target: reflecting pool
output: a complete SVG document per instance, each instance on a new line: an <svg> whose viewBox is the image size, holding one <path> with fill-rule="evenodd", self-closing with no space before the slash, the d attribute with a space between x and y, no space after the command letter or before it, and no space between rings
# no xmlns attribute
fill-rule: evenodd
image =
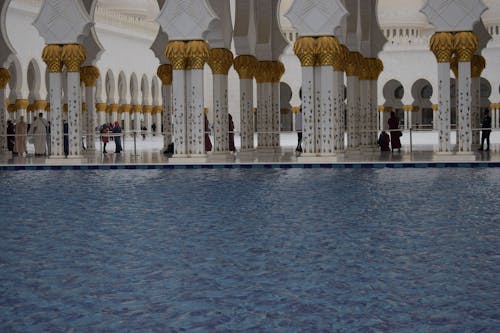
<svg viewBox="0 0 500 333"><path fill-rule="evenodd" d="M500 169L476 169L296 169L53 171L0 172L0 332L500 332L500 296Z"/></svg>

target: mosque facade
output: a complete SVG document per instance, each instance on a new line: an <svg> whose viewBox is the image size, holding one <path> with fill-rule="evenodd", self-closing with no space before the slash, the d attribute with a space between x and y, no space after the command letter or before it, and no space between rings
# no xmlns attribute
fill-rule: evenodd
<svg viewBox="0 0 500 333"><path fill-rule="evenodd" d="M143 126L150 131L155 123L157 135L163 131L165 147L173 142L177 158L204 158L204 114L208 115L214 139L213 153L228 153L228 113L232 114L236 131L241 135L241 151L256 149L279 150L279 131L295 131L294 114L301 109L304 121L304 159L335 159L335 155L373 148L376 144L379 130L386 129L389 112L396 111L404 129L415 128L437 132L436 151L445 154L456 150L466 156L479 142L480 117L485 109L490 109L494 128L500 127L500 2L493 0L418 1L410 0L190 0L70 0L4 0L1 7L0 76L0 123L4 129L8 119L17 120L22 116L29 124L40 111L51 123L51 133L62 133L63 122L68 122L70 133L70 157L81 157L80 137L85 136L89 147L93 147L93 133L100 124L120 121L127 132L140 131ZM61 135L52 135L52 158L63 157ZM457 132L457 147L450 146L451 131ZM0 149L6 150L5 137L0 135ZM302 88L302 103L298 97Z"/></svg>

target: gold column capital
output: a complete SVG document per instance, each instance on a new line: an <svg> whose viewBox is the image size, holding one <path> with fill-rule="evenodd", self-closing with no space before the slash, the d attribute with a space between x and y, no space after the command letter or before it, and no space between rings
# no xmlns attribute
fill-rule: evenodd
<svg viewBox="0 0 500 333"><path fill-rule="evenodd" d="M280 61L273 61L272 64L272 70L270 80L271 78L271 82L276 83L280 82L282 77L285 72L285 68L284 64Z"/></svg>
<svg viewBox="0 0 500 333"><path fill-rule="evenodd" d="M48 102L44 100L37 100L33 103L35 110L45 110L48 104Z"/></svg>
<svg viewBox="0 0 500 333"><path fill-rule="evenodd" d="M68 113L68 105L69 104L65 103L63 105L63 111L64 113Z"/></svg>
<svg viewBox="0 0 500 333"><path fill-rule="evenodd" d="M131 111L132 107L132 105L128 104L122 104L120 107L120 112L123 113L129 113Z"/></svg>
<svg viewBox="0 0 500 333"><path fill-rule="evenodd" d="M474 55L471 62L471 75L473 78L477 78L481 77L481 75L486 66L486 62L484 57L480 55Z"/></svg>
<svg viewBox="0 0 500 333"><path fill-rule="evenodd" d="M316 39L315 48L315 53L317 56L318 64L321 66L332 66L336 63L336 59L339 59L339 55L341 51L340 48L340 44L337 38L333 36L322 36Z"/></svg>
<svg viewBox="0 0 500 333"><path fill-rule="evenodd" d="M384 112L385 110L383 109L385 109L383 105L378 105L377 109L379 113L380 112Z"/></svg>
<svg viewBox="0 0 500 333"><path fill-rule="evenodd" d="M233 64L233 55L231 51L227 49L223 48L212 48L209 52L208 64L212 70L213 74L227 75L229 70Z"/></svg>
<svg viewBox="0 0 500 333"><path fill-rule="evenodd" d="M10 104L8 104L7 109L9 113L12 113L17 111L16 107L14 103Z"/></svg>
<svg viewBox="0 0 500 333"><path fill-rule="evenodd" d="M370 61L369 59L364 57L365 56L361 56L360 60L359 79L362 80L372 80L372 73L370 65L371 65Z"/></svg>
<svg viewBox="0 0 500 333"><path fill-rule="evenodd" d="M142 112L143 106L141 105L132 105L131 107L133 112L139 113Z"/></svg>
<svg viewBox="0 0 500 333"><path fill-rule="evenodd" d="M256 82L259 83L264 83L271 82L272 77L273 73L272 74L273 68L272 61L258 61L256 70L255 74Z"/></svg>
<svg viewBox="0 0 500 333"><path fill-rule="evenodd" d="M81 105L82 111L82 112L86 112L87 111L86 104L84 101Z"/></svg>
<svg viewBox="0 0 500 333"><path fill-rule="evenodd" d="M414 110L414 106L412 105L403 105L403 110L406 111L410 112Z"/></svg>
<svg viewBox="0 0 500 333"><path fill-rule="evenodd" d="M186 69L187 60L186 47L186 43L183 41L170 41L167 46L165 51L166 56L169 60L172 65L173 70L182 70Z"/></svg>
<svg viewBox="0 0 500 333"><path fill-rule="evenodd" d="M153 109L153 106L151 105L144 105L143 108L143 112L146 113L152 113Z"/></svg>
<svg viewBox="0 0 500 333"><path fill-rule="evenodd" d="M208 44L204 41L198 40L188 41L186 46L187 64L186 69L190 70L203 69L205 64L209 58L209 48Z"/></svg>
<svg viewBox="0 0 500 333"><path fill-rule="evenodd" d="M86 87L91 87L96 85L97 80L99 77L100 73L98 68L94 66L84 66L86 67L81 67L80 72L82 81L83 81Z"/></svg>
<svg viewBox="0 0 500 333"><path fill-rule="evenodd" d="M28 99L17 99L15 102L15 106L16 110L27 109L29 105L30 104Z"/></svg>
<svg viewBox="0 0 500 333"><path fill-rule="evenodd" d="M52 111L51 110L50 105L50 103L47 103L46 108L45 106L45 111L48 112Z"/></svg>
<svg viewBox="0 0 500 333"><path fill-rule="evenodd" d="M433 111L438 111L439 109L439 105L437 104L433 104L432 107Z"/></svg>
<svg viewBox="0 0 500 333"><path fill-rule="evenodd" d="M105 103L96 103L96 111L99 112L106 112L107 104Z"/></svg>
<svg viewBox="0 0 500 333"><path fill-rule="evenodd" d="M163 111L163 107L160 105L155 105L153 108L153 113L162 113Z"/></svg>
<svg viewBox="0 0 500 333"><path fill-rule="evenodd" d="M452 33L448 32L437 32L433 34L430 40L430 47L431 51L435 54L438 63L443 63L450 62L454 51L454 37Z"/></svg>
<svg viewBox="0 0 500 333"><path fill-rule="evenodd" d="M346 75L349 76L360 76L360 67L362 59L362 55L358 52L356 51L353 51L349 52L347 61L346 66Z"/></svg>
<svg viewBox="0 0 500 333"><path fill-rule="evenodd" d="M5 68L0 68L0 89L5 89L9 81L10 81L11 75L9 70Z"/></svg>
<svg viewBox="0 0 500 333"><path fill-rule="evenodd" d="M316 43L315 38L311 37L301 37L296 40L294 44L294 51L301 63L301 67L310 67L315 66L316 60Z"/></svg>
<svg viewBox="0 0 500 333"><path fill-rule="evenodd" d="M257 60L254 56L250 55L239 55L241 56L237 56L234 60L234 67L238 74L241 80L242 79L253 79L256 71L257 65Z"/></svg>
<svg viewBox="0 0 500 333"><path fill-rule="evenodd" d="M378 80L378 79L384 68L383 63L379 58L367 58L369 69L369 80L374 80L374 81Z"/></svg>
<svg viewBox="0 0 500 333"><path fill-rule="evenodd" d="M67 44L62 47L62 60L67 69L68 72L79 72L81 64L86 60L86 53L85 49L82 45L78 44Z"/></svg>
<svg viewBox="0 0 500 333"><path fill-rule="evenodd" d="M27 112L34 112L35 110L34 104L29 104L26 109Z"/></svg>
<svg viewBox="0 0 500 333"><path fill-rule="evenodd" d="M474 54L477 49L478 45L478 37L474 32L470 31L466 31L462 32L455 33L454 40L454 46L457 56L458 62L471 62Z"/></svg>
<svg viewBox="0 0 500 333"><path fill-rule="evenodd" d="M120 108L120 105L116 103L114 103L110 105L110 108L112 113L114 112L118 112Z"/></svg>
<svg viewBox="0 0 500 333"><path fill-rule="evenodd" d="M163 64L158 67L157 71L157 75L160 79L161 80L163 85L172 85L173 78L172 69L172 65L168 64Z"/></svg>
<svg viewBox="0 0 500 333"><path fill-rule="evenodd" d="M42 59L47 65L49 73L54 73L61 72L63 63L62 62L62 52L63 48L58 45L50 44L45 46L42 52Z"/></svg>

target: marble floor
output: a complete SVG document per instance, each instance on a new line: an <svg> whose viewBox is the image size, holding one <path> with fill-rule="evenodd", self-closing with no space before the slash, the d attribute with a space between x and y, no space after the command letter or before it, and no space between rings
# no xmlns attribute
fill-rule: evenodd
<svg viewBox="0 0 500 333"><path fill-rule="evenodd" d="M433 144L424 139L412 141L411 150L407 140L402 140L403 146L401 152L379 152L377 148L349 151L336 156L322 157L308 157L295 152L296 137L295 133L286 133L281 135L281 148L273 151L258 149L248 152L242 152L223 154L208 153L205 158L173 158L162 153L163 145L163 138L155 136L135 141L130 138L125 140L123 153L117 154L108 152L114 152L114 143L110 142L107 147L108 153L103 155L101 144L97 143L94 152L86 150L80 158L69 158L55 159L44 156L35 156L33 146L28 144L28 153L25 157L8 152L0 153L0 165L103 165L180 164L256 164L263 163L292 164L298 163L302 164L335 163L345 164L356 163L415 163L438 162L500 162L500 152L496 147L490 151L482 151L476 150L468 154L453 153L447 154L433 153ZM239 138L235 138L236 147L239 148Z"/></svg>

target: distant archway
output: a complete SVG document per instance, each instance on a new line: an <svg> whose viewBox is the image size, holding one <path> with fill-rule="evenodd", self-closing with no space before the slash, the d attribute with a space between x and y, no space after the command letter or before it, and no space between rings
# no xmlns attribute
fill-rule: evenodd
<svg viewBox="0 0 500 333"><path fill-rule="evenodd" d="M41 76L40 69L37 63L33 58L28 65L27 77L28 83L29 95L28 97L31 102L38 100L40 100L40 94Z"/></svg>
<svg viewBox="0 0 500 333"><path fill-rule="evenodd" d="M419 79L413 84L411 94L412 92L413 101L412 105L419 111L415 113L415 119L412 119L414 125L418 128L422 126L425 128L432 129L433 121L433 112L431 99L433 94L433 88L429 81L425 79Z"/></svg>

